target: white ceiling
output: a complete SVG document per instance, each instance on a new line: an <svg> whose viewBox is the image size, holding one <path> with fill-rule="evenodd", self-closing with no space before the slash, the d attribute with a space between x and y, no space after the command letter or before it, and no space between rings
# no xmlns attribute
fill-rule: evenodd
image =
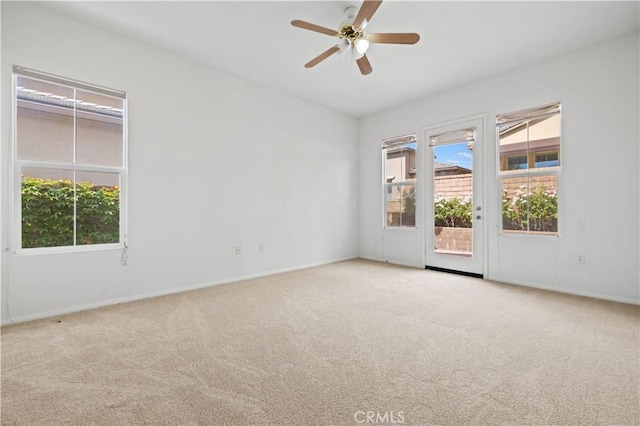
<svg viewBox="0 0 640 426"><path fill-rule="evenodd" d="M368 54L374 70L371 75L361 76L356 65L346 62L337 54L309 70L302 65L336 43L330 36L291 27L290 20L299 19L334 29L344 18L343 10L349 5L360 6L360 1L264 1L221 1L177 2L159 1L127 2L97 2L91 1L47 2L46 6L201 62L273 88L279 89L356 117L362 116L452 87L528 64L603 40L639 30L640 3L636 1L618 2L551 2L451 2L386 0L380 7L367 28L368 32L418 32L422 39L415 45L371 45Z"/></svg>

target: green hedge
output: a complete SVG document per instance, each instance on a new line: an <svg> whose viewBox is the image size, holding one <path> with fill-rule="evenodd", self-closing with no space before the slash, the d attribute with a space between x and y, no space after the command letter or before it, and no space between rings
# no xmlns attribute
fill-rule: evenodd
<svg viewBox="0 0 640 426"><path fill-rule="evenodd" d="M470 199L461 200L454 198L450 199L441 199L434 203L434 218L435 226L442 227L471 228L472 226L472 203Z"/></svg>
<svg viewBox="0 0 640 426"><path fill-rule="evenodd" d="M527 196L522 188L518 189L514 195L510 197L507 192L503 190L502 199L503 230L510 230L540 232L557 232L557 221L558 217L557 206L557 192L554 187L539 188ZM449 199L440 199L434 202L434 224L438 227L470 228L472 224L472 204L470 199L463 200L453 198ZM406 211L415 214L415 191L404 193Z"/></svg>
<svg viewBox="0 0 640 426"><path fill-rule="evenodd" d="M119 218L120 190L118 186L100 186L85 182L76 183L74 192L74 182L67 180L56 180L24 177L22 183L22 248L69 246L74 244L74 200L76 204L76 245L115 243L119 242Z"/></svg>

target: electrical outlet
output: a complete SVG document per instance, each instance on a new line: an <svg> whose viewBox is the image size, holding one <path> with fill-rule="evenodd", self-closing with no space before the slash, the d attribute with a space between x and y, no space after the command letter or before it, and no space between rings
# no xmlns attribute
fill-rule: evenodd
<svg viewBox="0 0 640 426"><path fill-rule="evenodd" d="M580 253L577 257L577 263L580 264L585 264L585 255L581 254Z"/></svg>
<svg viewBox="0 0 640 426"><path fill-rule="evenodd" d="M240 255L242 252L242 250L240 246L236 246L235 251L236 251L236 255Z"/></svg>
<svg viewBox="0 0 640 426"><path fill-rule="evenodd" d="M258 248L260 253L264 253L265 249L264 244L260 243Z"/></svg>
<svg viewBox="0 0 640 426"><path fill-rule="evenodd" d="M586 224L584 219L579 219L577 222L577 229L581 231L584 231L586 227Z"/></svg>

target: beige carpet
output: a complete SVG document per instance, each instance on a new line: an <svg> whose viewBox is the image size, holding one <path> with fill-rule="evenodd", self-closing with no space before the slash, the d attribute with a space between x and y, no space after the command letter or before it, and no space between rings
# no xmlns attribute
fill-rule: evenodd
<svg viewBox="0 0 640 426"><path fill-rule="evenodd" d="M2 328L1 421L6 425L245 424L379 424L462 425L583 424L622 425L639 424L639 307L528 289L442 273L356 260L232 284Z"/></svg>

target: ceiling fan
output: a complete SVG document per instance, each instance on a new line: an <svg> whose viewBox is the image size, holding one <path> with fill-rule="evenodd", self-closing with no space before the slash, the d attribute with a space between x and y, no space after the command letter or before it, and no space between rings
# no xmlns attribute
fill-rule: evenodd
<svg viewBox="0 0 640 426"><path fill-rule="evenodd" d="M370 43L403 44L416 44L421 37L416 33L366 33L365 28L381 4L383 0L364 0L361 7L355 15L356 8L352 5L346 9L347 19L341 23L338 31L299 20L294 20L290 23L296 27L337 37L339 42L305 64L305 68L311 68L339 51L343 52L346 59L355 60L362 74L367 75L371 73L373 69L366 55L366 51Z"/></svg>

